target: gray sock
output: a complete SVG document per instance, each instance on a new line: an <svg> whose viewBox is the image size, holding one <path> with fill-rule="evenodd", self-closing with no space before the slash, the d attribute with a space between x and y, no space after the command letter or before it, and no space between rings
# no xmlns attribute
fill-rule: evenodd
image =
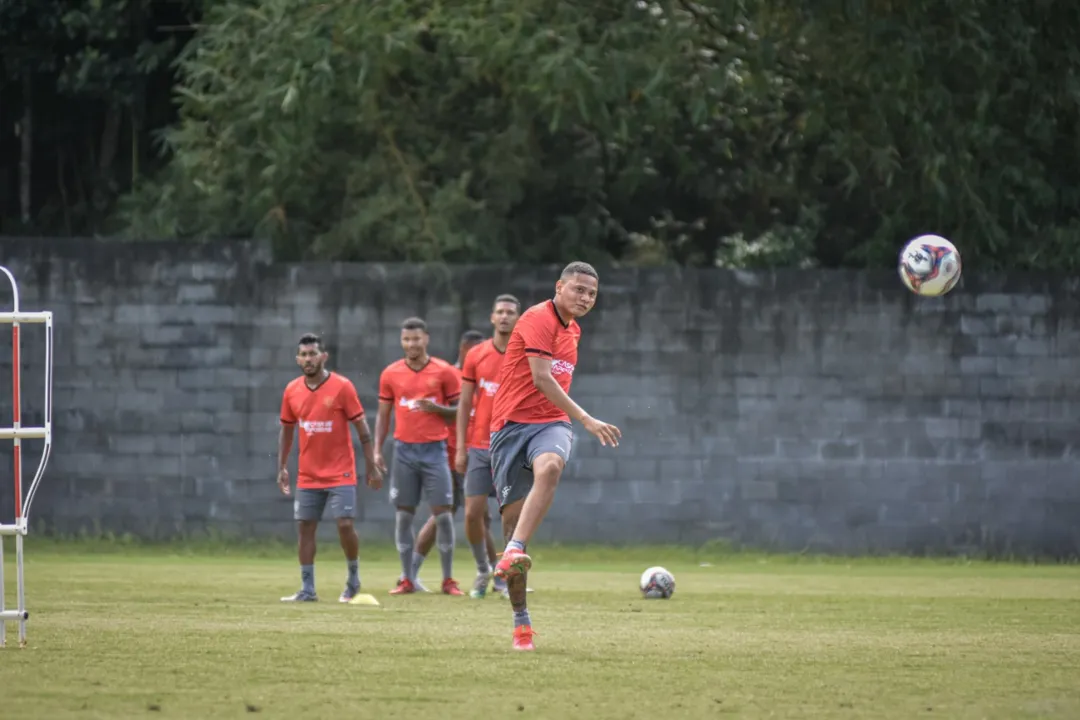
<svg viewBox="0 0 1080 720"><path fill-rule="evenodd" d="M398 509L395 516L395 538L404 577L410 580L415 580L415 576L412 572L412 562L415 539L413 532L412 525L414 514Z"/></svg>
<svg viewBox="0 0 1080 720"><path fill-rule="evenodd" d="M453 552L455 543L455 530L452 516L449 512L441 514L436 517L436 542L439 552L444 580L452 577Z"/></svg>
<svg viewBox="0 0 1080 720"><path fill-rule="evenodd" d="M488 558L486 544L484 539L477 543L469 543L475 559L478 573L486 573L491 571L491 567Z"/></svg>
<svg viewBox="0 0 1080 720"><path fill-rule="evenodd" d="M412 577L414 580L418 577L419 571L425 559L425 556L419 553L414 551L412 558Z"/></svg>
<svg viewBox="0 0 1080 720"><path fill-rule="evenodd" d="M516 628L520 626L531 626L531 621L528 609L523 609L522 611L513 611L514 623L514 627Z"/></svg>
<svg viewBox="0 0 1080 720"><path fill-rule="evenodd" d="M353 559L351 560L347 560L348 572L348 578L347 582L348 586L359 589L360 585L360 581L358 569L358 559Z"/></svg>
<svg viewBox="0 0 1080 720"><path fill-rule="evenodd" d="M301 565L302 587L303 592L314 594L315 592L314 575L314 564L309 565Z"/></svg>

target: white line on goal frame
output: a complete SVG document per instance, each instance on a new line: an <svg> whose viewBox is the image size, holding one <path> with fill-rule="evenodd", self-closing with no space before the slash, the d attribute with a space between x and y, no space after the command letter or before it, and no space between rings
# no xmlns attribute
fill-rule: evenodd
<svg viewBox="0 0 1080 720"><path fill-rule="evenodd" d="M52 443L53 334L53 316L51 312L25 312L20 309L18 285L12 273L6 267L0 266L0 273L6 277L11 287L13 302L12 312L0 312L0 324L12 325L12 398L13 422L11 427L0 427L0 440L11 440L13 444L14 473L13 478L14 500L14 524L0 524L0 647L6 646L6 627L8 621L18 621L20 647L26 647L28 611L26 607L24 569L24 538L28 531L28 518L32 501L43 476L50 455ZM20 330L22 324L45 324L45 338L44 423L42 427L22 427L21 351ZM6 536L15 536L17 588L17 608L9 611L5 605L4 546ZM38 467L24 497L22 482L22 443L23 439L44 439L44 445Z"/></svg>

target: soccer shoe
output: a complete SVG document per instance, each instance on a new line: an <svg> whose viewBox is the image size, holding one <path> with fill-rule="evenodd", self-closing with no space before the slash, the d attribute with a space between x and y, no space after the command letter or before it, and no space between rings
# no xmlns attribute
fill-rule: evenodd
<svg viewBox="0 0 1080 720"><path fill-rule="evenodd" d="M495 578L507 579L527 572L531 567L532 562L530 557L523 552L514 548L505 551L496 566L494 573Z"/></svg>
<svg viewBox="0 0 1080 720"><path fill-rule="evenodd" d="M478 573L473 586L470 592L471 599L484 599L487 593L488 585L492 578L492 571ZM498 582L497 580L496 587Z"/></svg>
<svg viewBox="0 0 1080 720"><path fill-rule="evenodd" d="M394 595L411 594L416 592L416 588L413 582L407 579L403 579L398 582L397 586L389 591L389 594Z"/></svg>
<svg viewBox="0 0 1080 720"><path fill-rule="evenodd" d="M415 592L419 592L424 593L431 592L418 578L413 581ZM399 576L399 584L404 580L404 576Z"/></svg>
<svg viewBox="0 0 1080 720"><path fill-rule="evenodd" d="M317 594L313 592L309 592L305 590L301 590L292 595L283 597L279 600L282 602L316 602L318 599Z"/></svg>
<svg viewBox="0 0 1080 720"><path fill-rule="evenodd" d="M442 581L441 592L444 594L454 596L463 596L464 594L460 589L458 582L452 578L447 578Z"/></svg>
<svg viewBox="0 0 1080 720"><path fill-rule="evenodd" d="M533 637L535 633L530 625L523 625L514 628L513 641L512 647L516 651L533 651L535 648L533 642Z"/></svg>
<svg viewBox="0 0 1080 720"><path fill-rule="evenodd" d="M348 585L346 585L339 598L339 603L348 603L357 595L360 589L359 585L355 587Z"/></svg>

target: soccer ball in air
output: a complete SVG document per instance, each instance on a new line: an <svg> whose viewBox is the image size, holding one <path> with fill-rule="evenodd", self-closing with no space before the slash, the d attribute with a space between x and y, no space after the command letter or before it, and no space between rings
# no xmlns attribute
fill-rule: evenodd
<svg viewBox="0 0 1080 720"><path fill-rule="evenodd" d="M671 597L675 590L675 580L672 574L663 567L656 566L646 569L640 578L640 589L644 597L648 599L666 599Z"/></svg>
<svg viewBox="0 0 1080 720"><path fill-rule="evenodd" d="M954 288L961 276L961 260L959 252L953 244L945 238L934 235L923 235L913 239L906 244L899 257L899 274L906 287L916 294L923 296L938 296L946 294Z"/></svg>

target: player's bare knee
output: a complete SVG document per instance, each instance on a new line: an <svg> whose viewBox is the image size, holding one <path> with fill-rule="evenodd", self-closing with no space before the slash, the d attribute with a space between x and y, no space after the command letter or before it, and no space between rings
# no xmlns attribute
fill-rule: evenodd
<svg viewBox="0 0 1080 720"><path fill-rule="evenodd" d="M436 506L432 506L431 510L433 517L447 513L450 513L452 509L452 505L440 505Z"/></svg>
<svg viewBox="0 0 1080 720"><path fill-rule="evenodd" d="M318 524L318 521L306 520L302 520L298 522L298 529L299 535L303 538L310 538L315 536Z"/></svg>
<svg viewBox="0 0 1080 720"><path fill-rule="evenodd" d="M562 457L554 453L546 453L536 458L533 463L533 471L534 479L551 483L557 483L565 466L565 462Z"/></svg>
<svg viewBox="0 0 1080 720"><path fill-rule="evenodd" d="M344 533L353 531L354 527L354 522L352 518L345 517L336 519L337 526L339 533Z"/></svg>

